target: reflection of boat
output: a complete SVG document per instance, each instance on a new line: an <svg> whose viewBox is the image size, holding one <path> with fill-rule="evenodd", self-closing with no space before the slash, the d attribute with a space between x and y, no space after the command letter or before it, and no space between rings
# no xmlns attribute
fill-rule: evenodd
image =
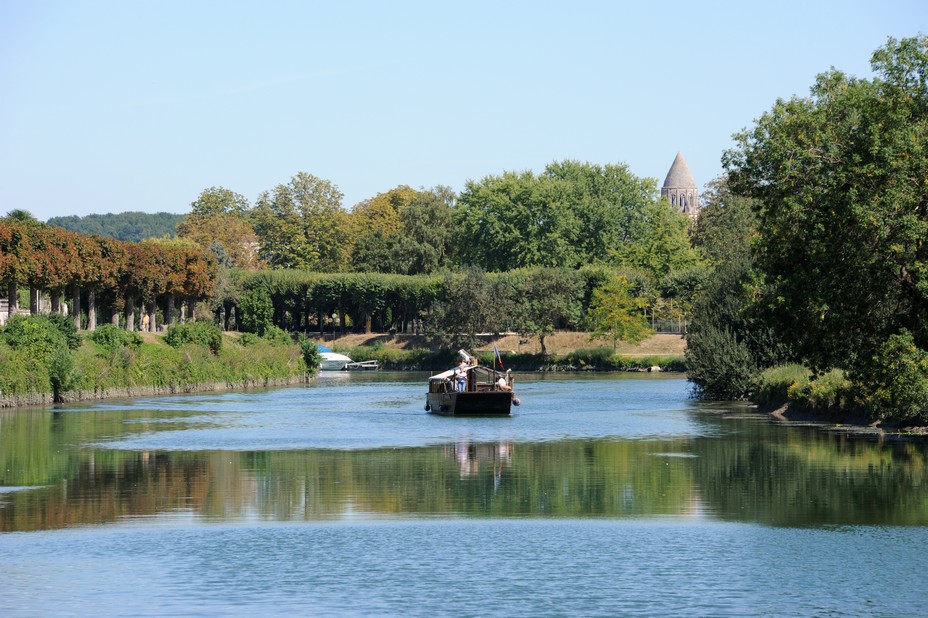
<svg viewBox="0 0 928 618"><path fill-rule="evenodd" d="M425 410L442 415L510 415L512 404L519 405L519 400L513 396L511 369L504 372L478 365L475 358L463 353L468 364L463 364L460 368L466 375L463 391L456 391L455 368L430 377Z"/></svg>
<svg viewBox="0 0 928 618"><path fill-rule="evenodd" d="M317 348L322 358L322 361L320 365L320 370L341 370L345 369L346 365L353 362L351 358L345 355L337 353L324 346L318 345Z"/></svg>

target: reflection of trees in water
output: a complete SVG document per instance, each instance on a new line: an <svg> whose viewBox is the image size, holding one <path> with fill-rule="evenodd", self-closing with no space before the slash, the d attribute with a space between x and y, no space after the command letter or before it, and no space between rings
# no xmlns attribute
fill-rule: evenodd
<svg viewBox="0 0 928 618"><path fill-rule="evenodd" d="M705 437L662 440L575 440L539 443L476 443L465 440L433 447L360 451L156 452L74 449L67 445L84 443L79 415L50 422L48 414L4 417L0 430L0 485L41 487L0 495L0 531L51 529L184 511L209 520L251 519L277 521L324 520L363 516L449 515L475 517L629 517L709 513L724 519L787 525L854 524L928 524L928 461L924 444L875 442L811 429L781 427L752 421L699 415L695 422L706 427ZM116 426L102 429L118 436Z"/></svg>
<svg viewBox="0 0 928 618"><path fill-rule="evenodd" d="M7 496L0 508L0 531L22 531L63 528L79 525L109 523L122 517L153 515L169 510L184 509L205 501L203 493L209 489L202 480L205 476L204 462L196 458L180 457L145 452L137 453L116 453L104 451L85 451L80 454L80 461L73 461L70 477L50 486L15 492Z"/></svg>
<svg viewBox="0 0 928 618"><path fill-rule="evenodd" d="M437 447L359 451L140 453L116 451L70 451L69 475L48 487L12 493L0 508L0 530L26 530L111 522L121 517L148 516L181 511L210 519L313 520L338 519L350 515L391 515L544 516L564 517L615 516L686 513L693 498L691 477L683 459L670 463L652 456L655 449L682 448L670 443L572 441L540 444L472 443L462 442Z"/></svg>
<svg viewBox="0 0 928 618"><path fill-rule="evenodd" d="M789 526L842 525L928 525L928 451L924 444L908 442L888 442L851 436L843 432L829 432L809 427L787 427L750 420L715 418L708 421L731 433L723 438L704 438L693 441L694 475L709 511L718 518Z"/></svg>

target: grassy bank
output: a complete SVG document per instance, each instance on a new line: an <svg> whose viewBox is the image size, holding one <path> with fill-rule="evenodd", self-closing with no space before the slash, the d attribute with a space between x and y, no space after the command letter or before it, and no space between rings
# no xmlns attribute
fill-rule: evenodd
<svg viewBox="0 0 928 618"><path fill-rule="evenodd" d="M889 435L907 435L923 437L928 433L928 423L921 418L875 417L867 413L867 408L860 400L861 395L842 370L833 370L817 376L805 367L794 364L774 367L763 371L756 379L756 389L750 400L761 409L783 420L825 423L835 425L850 425L883 430Z"/></svg>
<svg viewBox="0 0 928 618"><path fill-rule="evenodd" d="M49 404L55 399L62 402L118 395L127 396L170 393L291 383L306 381L307 369L298 344L283 344L254 337L244 339L234 334L221 334L221 339L210 346L192 341L170 346L162 334L134 334L129 344L120 341L99 343L86 334L80 336L77 345L64 356L57 348L50 352L42 349L42 340L26 346L12 347L4 342L0 347L0 407Z"/></svg>

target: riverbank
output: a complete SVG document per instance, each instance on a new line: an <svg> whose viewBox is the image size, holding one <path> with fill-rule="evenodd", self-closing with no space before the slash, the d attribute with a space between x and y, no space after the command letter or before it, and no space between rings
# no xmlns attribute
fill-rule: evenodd
<svg viewBox="0 0 928 618"><path fill-rule="evenodd" d="M130 334L114 329L107 334L102 328L93 334L83 333L76 337L73 349L38 345L44 341L38 338L16 346L0 345L0 408L36 406L45 407L55 404L114 398L127 398L290 385L307 382L310 377L300 346L285 334L275 339L215 331L214 336L204 341L197 340L195 328L187 332Z"/></svg>
<svg viewBox="0 0 928 618"><path fill-rule="evenodd" d="M241 380L206 383L155 385L137 385L90 390L68 391L59 394L59 401L54 401L53 393L39 393L35 392L10 396L4 395L0 396L0 408L39 407L49 407L62 404L72 404L87 401L110 399L136 398L183 394L230 391L248 389L281 387L308 383L311 378L307 376L291 376L278 378L246 378Z"/></svg>
<svg viewBox="0 0 928 618"><path fill-rule="evenodd" d="M331 347L336 346L346 348L383 346L389 348L408 350L420 348L434 350L438 349L437 342L432 338L422 335L372 333L366 334L329 335L317 341ZM683 357L686 349L686 338L679 334L655 334L638 344L629 344L625 342L618 342L614 353L619 356L636 357L658 356ZM582 349L605 348L612 351L612 342L605 340L590 340L587 332L560 331L548 336L545 341L547 352L555 356L564 356ZM475 352L492 351L494 343L502 354L541 354L540 340L536 337L524 338L512 333L499 336L488 335L481 337L483 344L475 348Z"/></svg>
<svg viewBox="0 0 928 618"><path fill-rule="evenodd" d="M466 350L479 358L481 363L489 365L497 361L497 350L505 367L517 371L685 371L685 339L680 335L656 334L637 345L623 344L614 347L601 341L591 341L585 332L558 332L546 337L546 353L542 354L540 342L537 338L523 338L513 334L479 336L477 345ZM342 336L330 336L315 340L317 344L324 345L357 361L376 361L381 368L392 370L443 370L457 363L457 349L438 338L420 335L368 334L350 334Z"/></svg>

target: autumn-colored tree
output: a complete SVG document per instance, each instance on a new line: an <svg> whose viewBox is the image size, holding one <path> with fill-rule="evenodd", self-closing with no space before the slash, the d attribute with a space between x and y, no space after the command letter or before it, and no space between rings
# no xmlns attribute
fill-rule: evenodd
<svg viewBox="0 0 928 618"><path fill-rule="evenodd" d="M30 239L24 227L20 224L6 220L0 220L0 281L4 286L7 294L9 315L12 316L18 308L18 287L26 282L28 274L28 262L31 254Z"/></svg>
<svg viewBox="0 0 928 618"><path fill-rule="evenodd" d="M222 265L226 267L253 270L260 266L258 255L258 238L250 219L250 211L247 199L240 195L222 187L212 187L203 191L196 201L191 204L192 210L176 228L178 237L192 240L205 249L213 251Z"/></svg>

